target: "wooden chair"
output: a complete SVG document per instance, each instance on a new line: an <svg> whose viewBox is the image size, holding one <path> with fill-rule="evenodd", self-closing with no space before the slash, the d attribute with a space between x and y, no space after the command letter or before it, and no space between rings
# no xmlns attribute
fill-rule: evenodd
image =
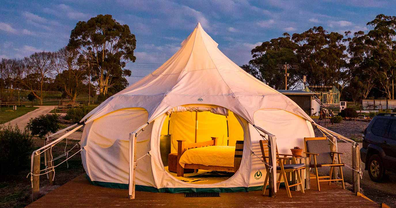
<svg viewBox="0 0 396 208"><path fill-rule="evenodd" d="M341 158L342 153L336 152L331 151L330 144L326 137L309 137L304 139L304 143L307 157L309 157L310 163L310 167L315 169L315 174L314 178L316 178L317 186L320 192L320 182L329 182L329 184L332 182L341 181L343 189L345 189L344 177L343 172L344 163L342 163ZM319 176L318 169L322 167L330 167L329 175ZM339 168L339 171L341 178L333 178L332 176L335 168Z"/></svg>
<svg viewBox="0 0 396 208"><path fill-rule="evenodd" d="M293 155L281 154L279 154L277 149L276 151L277 163L276 167L279 172L279 176L277 182L278 189L279 189L282 178L283 177L286 190L288 197L292 198L290 187L298 186L299 184L302 193L304 193L304 188L302 180L300 175L300 171L305 168L304 164L285 164L287 159L291 159L289 157ZM269 174L270 168L268 164L269 164L269 151L268 140L260 140L260 144L261 150L263 156L264 164L266 168L266 173L263 190L263 195L265 195L269 178ZM294 185L289 185L289 183L287 175L289 173L298 175L296 176L298 183L292 184ZM295 161L294 159L293 157L293 161Z"/></svg>

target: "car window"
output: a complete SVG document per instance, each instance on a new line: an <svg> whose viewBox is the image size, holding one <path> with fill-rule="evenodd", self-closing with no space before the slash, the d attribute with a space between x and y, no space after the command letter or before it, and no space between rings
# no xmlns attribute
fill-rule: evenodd
<svg viewBox="0 0 396 208"><path fill-rule="evenodd" d="M371 129L372 133L377 136L385 137L387 134L388 127L389 125L390 119L382 118L377 118L374 123Z"/></svg>
<svg viewBox="0 0 396 208"><path fill-rule="evenodd" d="M396 140L396 120L393 120L391 127L389 131L389 137L394 140Z"/></svg>

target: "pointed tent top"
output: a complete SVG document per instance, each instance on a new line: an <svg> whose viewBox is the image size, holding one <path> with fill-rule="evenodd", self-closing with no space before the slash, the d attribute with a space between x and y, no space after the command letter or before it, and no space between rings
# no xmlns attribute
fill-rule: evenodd
<svg viewBox="0 0 396 208"><path fill-rule="evenodd" d="M148 121L151 121L174 107L190 104L200 103L221 106L228 109L244 118L250 123L254 124L254 113L260 109L279 109L287 111L311 121L313 120L296 104L288 98L247 73L233 62L218 49L218 44L205 32L200 23L198 23L194 30L182 43L182 47L168 60L156 70L139 81L114 95L108 99L84 117L81 121L89 122L109 113L124 108L142 108L146 109L149 115Z"/></svg>
<svg viewBox="0 0 396 208"><path fill-rule="evenodd" d="M182 41L181 46L183 47L185 44L186 43L191 40L191 41L195 41L196 37L197 39L196 35L201 35L203 40L207 40L208 43L212 43L216 48L218 45L219 44L210 37L203 28L200 22L198 22L192 33L184 40Z"/></svg>

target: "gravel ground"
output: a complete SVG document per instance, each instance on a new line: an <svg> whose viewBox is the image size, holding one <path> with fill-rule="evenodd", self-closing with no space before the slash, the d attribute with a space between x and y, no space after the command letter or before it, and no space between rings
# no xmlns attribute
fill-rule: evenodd
<svg viewBox="0 0 396 208"><path fill-rule="evenodd" d="M363 175L363 179L361 181L361 187L363 194L370 198L378 203L384 203L391 207L396 207L396 174L391 172L387 172L386 176L384 181L380 183L372 182L368 174L367 170L364 170L365 164L361 163L364 171ZM369 123L360 121L343 121L337 124L330 124L329 122L319 121L319 123L327 128L343 135L349 138L356 139L362 139L364 129L366 128ZM344 153L342 157L343 162L350 167L352 167L352 145L348 143L339 142L338 147L338 151ZM347 183L352 183L352 170L346 167L344 170L345 179Z"/></svg>

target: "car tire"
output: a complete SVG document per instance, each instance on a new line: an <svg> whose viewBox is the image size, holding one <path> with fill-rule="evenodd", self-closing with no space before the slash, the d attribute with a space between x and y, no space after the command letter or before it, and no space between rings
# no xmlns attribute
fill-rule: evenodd
<svg viewBox="0 0 396 208"><path fill-rule="evenodd" d="M381 157L377 154L374 154L370 156L370 157L367 164L368 166L368 172L371 179L371 180L376 182L380 182L383 180L384 176L384 172L385 172L383 164Z"/></svg>

